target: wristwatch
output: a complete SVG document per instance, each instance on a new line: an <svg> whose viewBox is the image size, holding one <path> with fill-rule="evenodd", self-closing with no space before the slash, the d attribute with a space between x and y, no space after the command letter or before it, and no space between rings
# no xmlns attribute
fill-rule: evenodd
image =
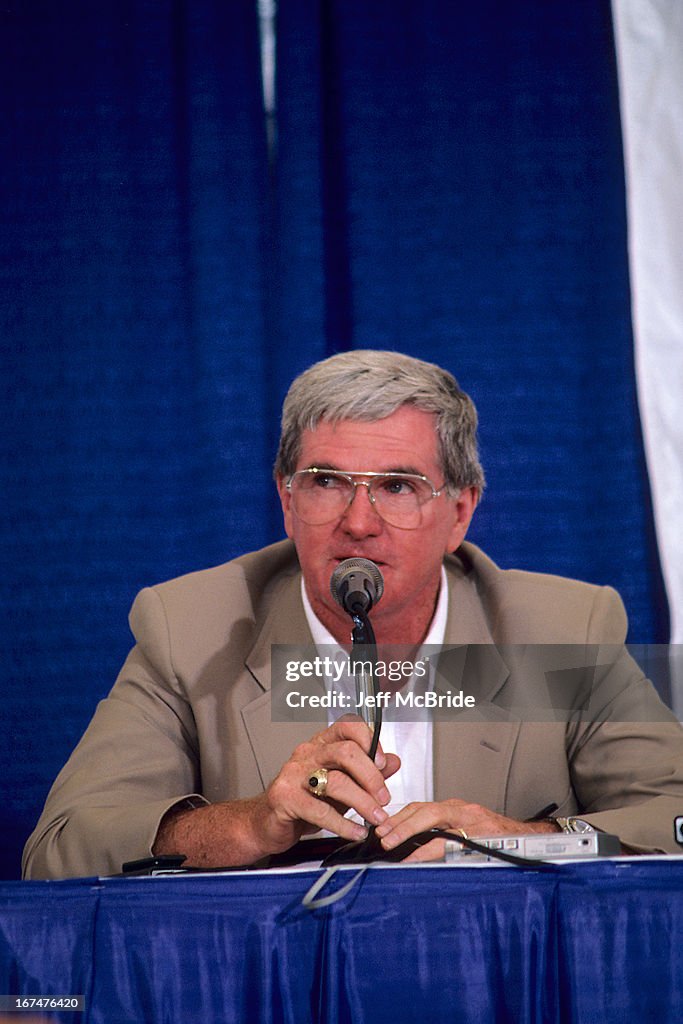
<svg viewBox="0 0 683 1024"><path fill-rule="evenodd" d="M560 828L562 832L570 834L582 834L595 832L596 830L590 823L585 820L578 817L571 816L569 817L556 817L552 819Z"/></svg>

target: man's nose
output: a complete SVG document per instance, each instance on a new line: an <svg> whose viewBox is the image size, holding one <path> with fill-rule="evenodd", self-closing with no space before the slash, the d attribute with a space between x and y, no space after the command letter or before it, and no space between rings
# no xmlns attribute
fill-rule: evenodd
<svg viewBox="0 0 683 1024"><path fill-rule="evenodd" d="M360 482L356 485L351 503L347 507L341 521L342 528L356 537L374 535L380 532L383 526L383 522L370 498L369 486L364 482Z"/></svg>

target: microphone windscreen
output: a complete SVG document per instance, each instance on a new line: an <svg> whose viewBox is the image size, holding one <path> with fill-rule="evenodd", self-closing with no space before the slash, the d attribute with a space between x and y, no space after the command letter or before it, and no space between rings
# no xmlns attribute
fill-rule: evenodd
<svg viewBox="0 0 683 1024"><path fill-rule="evenodd" d="M367 558L358 557L344 560L336 568L332 574L330 585L332 596L348 613L353 614L356 605L360 605L364 612L368 612L381 599L384 589L384 582L382 574L378 566Z"/></svg>

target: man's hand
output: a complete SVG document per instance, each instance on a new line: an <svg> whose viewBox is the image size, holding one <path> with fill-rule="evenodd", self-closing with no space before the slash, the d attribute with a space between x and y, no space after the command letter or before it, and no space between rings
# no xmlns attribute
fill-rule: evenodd
<svg viewBox="0 0 683 1024"><path fill-rule="evenodd" d="M557 828L551 822L519 821L505 817L479 805L454 798L439 802L417 802L409 804L376 828L376 833L381 839L383 848L391 850L415 834L434 828L439 828L454 831L461 829L467 837L475 839L479 836L496 836L500 835L556 832ZM427 861L443 858L446 840L434 839L409 855L405 861Z"/></svg>
<svg viewBox="0 0 683 1024"><path fill-rule="evenodd" d="M350 807L364 820L377 824L388 820L383 807L390 802L390 794L384 782L400 768L400 759L394 754L385 755L379 745L374 763L368 757L372 736L367 724L355 717L346 716L298 747L264 794L271 814L264 826L275 851L289 848L303 834L325 829L349 840L364 839L367 833L364 827L342 816ZM328 771L326 797L322 799L312 794L307 781L321 767Z"/></svg>
<svg viewBox="0 0 683 1024"><path fill-rule="evenodd" d="M365 820L378 824L388 819L383 808L391 799L384 782L400 768L400 759L394 754L385 754L379 746L373 763L368 756L372 735L366 723L354 716L346 716L296 748L266 792L255 798L215 804L191 810L173 808L162 820L153 849L155 854L185 853L187 866L217 867L252 863L268 855L286 850L305 834L324 828L348 840L363 839L367 833L363 826L342 816L351 807ZM316 797L309 789L308 780L321 767L328 772L325 798Z"/></svg>

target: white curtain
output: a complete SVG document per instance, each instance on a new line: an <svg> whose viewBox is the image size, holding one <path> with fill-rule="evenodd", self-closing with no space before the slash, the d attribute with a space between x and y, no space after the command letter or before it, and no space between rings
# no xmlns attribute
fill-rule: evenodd
<svg viewBox="0 0 683 1024"><path fill-rule="evenodd" d="M663 573L671 611L671 643L683 645L683 3L679 0L612 0L618 67L626 171L630 269L639 400L654 506L654 514ZM673 705L679 717L683 719L683 675L680 657L675 657Z"/></svg>

